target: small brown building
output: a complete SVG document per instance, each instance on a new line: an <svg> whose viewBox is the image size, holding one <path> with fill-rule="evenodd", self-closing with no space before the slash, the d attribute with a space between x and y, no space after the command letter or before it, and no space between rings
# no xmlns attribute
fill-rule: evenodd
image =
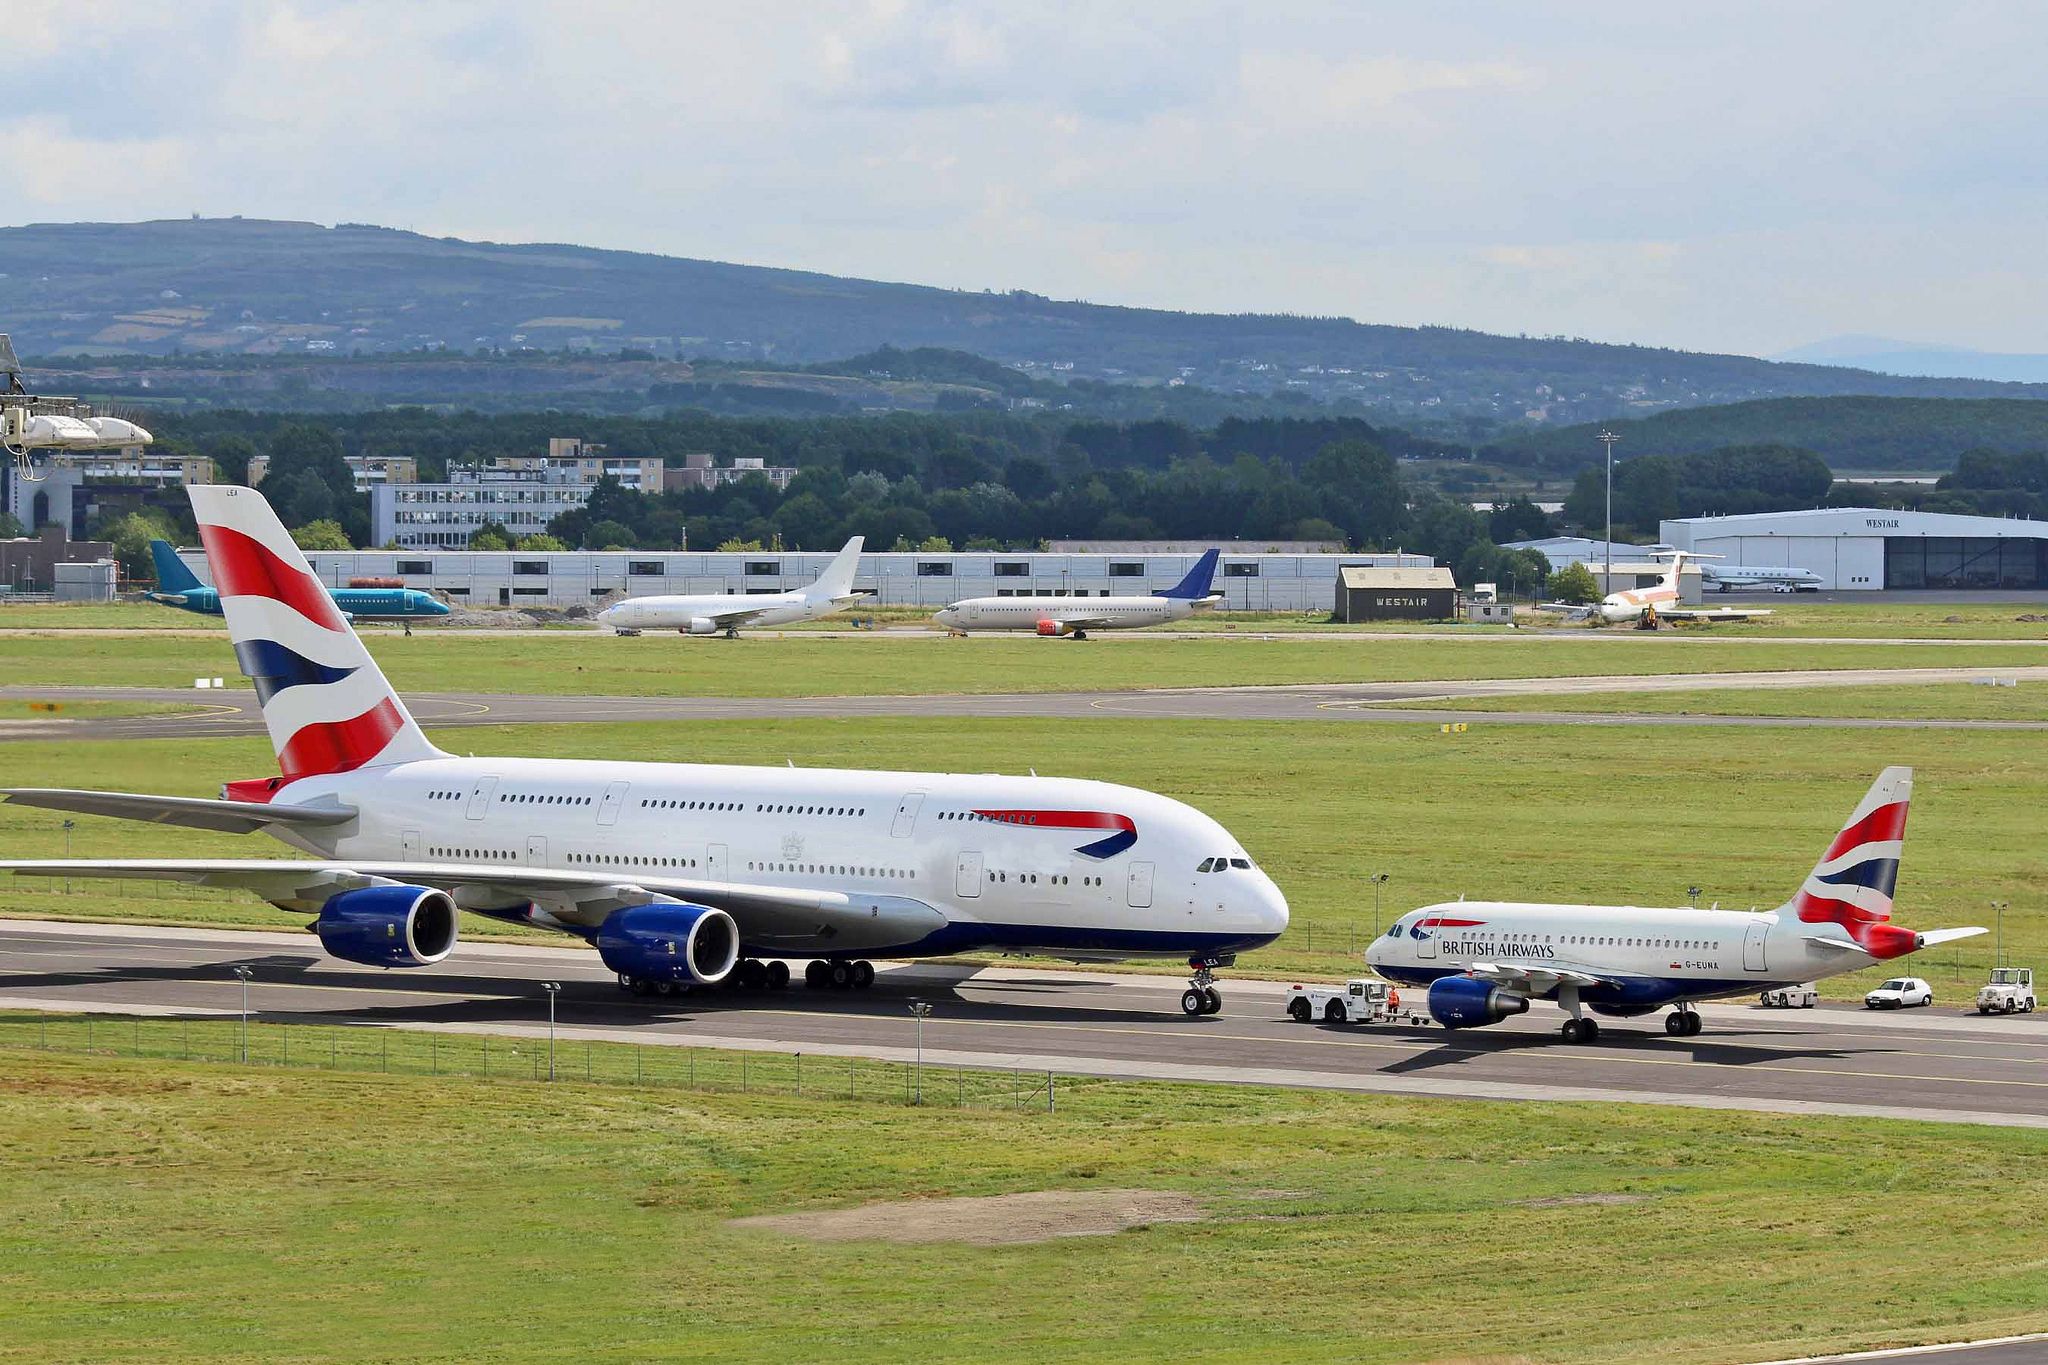
<svg viewBox="0 0 2048 1365"><path fill-rule="evenodd" d="M53 590L57 564L95 561L112 558L112 545L107 542L73 541L66 537L61 527L49 524L33 537L0 539L0 586L19 592L49 592Z"/></svg>
<svg viewBox="0 0 2048 1365"><path fill-rule="evenodd" d="M1450 568L1380 568L1361 566L1345 566L1339 568L1334 617L1343 623L1388 619L1445 620L1455 617L1457 588Z"/></svg>

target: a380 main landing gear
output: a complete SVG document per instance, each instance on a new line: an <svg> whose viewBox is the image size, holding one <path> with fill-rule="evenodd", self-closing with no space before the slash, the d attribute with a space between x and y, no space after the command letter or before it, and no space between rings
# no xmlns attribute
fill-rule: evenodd
<svg viewBox="0 0 2048 1365"><path fill-rule="evenodd" d="M1230 964L1225 960L1191 959L1189 965L1192 970L1189 985L1181 997L1181 1006L1185 1015L1191 1018L1219 1013L1222 1006L1221 994L1215 989L1213 967Z"/></svg>
<svg viewBox="0 0 2048 1365"><path fill-rule="evenodd" d="M805 968L805 983L809 988L865 989L872 985L876 974L873 965L866 960L813 960Z"/></svg>

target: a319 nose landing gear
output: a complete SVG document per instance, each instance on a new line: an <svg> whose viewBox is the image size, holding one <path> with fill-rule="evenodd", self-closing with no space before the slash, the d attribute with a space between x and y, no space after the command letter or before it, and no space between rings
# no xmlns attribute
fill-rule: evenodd
<svg viewBox="0 0 2048 1365"><path fill-rule="evenodd" d="M1192 970L1188 989L1181 995L1181 1006L1185 1015L1191 1017L1218 1014L1222 1006L1222 998L1214 986L1214 967L1231 965L1235 957L1225 958L1190 958L1189 965Z"/></svg>

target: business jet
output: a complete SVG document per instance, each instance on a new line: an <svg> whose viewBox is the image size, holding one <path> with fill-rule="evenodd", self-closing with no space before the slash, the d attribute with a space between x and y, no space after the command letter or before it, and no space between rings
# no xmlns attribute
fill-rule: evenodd
<svg viewBox="0 0 2048 1365"><path fill-rule="evenodd" d="M856 535L842 548L813 583L800 590L767 594L665 595L630 598L600 612L596 619L622 636L637 636L645 630L674 630L685 635L723 635L735 639L740 627L783 625L829 617L869 594L852 587L864 540Z"/></svg>
<svg viewBox="0 0 2048 1365"><path fill-rule="evenodd" d="M1760 589L1787 593L1817 591L1825 584L1818 574L1804 568L1703 564L1702 571L1705 584L1724 592L1749 589Z"/></svg>
<svg viewBox="0 0 2048 1365"><path fill-rule="evenodd" d="M425 592L400 586L335 588L325 590L341 611L352 618L403 620L409 625L411 620L449 615L452 608ZM219 616L223 611L219 592L201 582L166 541L152 540L151 551L157 575L157 588L144 594L149 600L199 614Z"/></svg>
<svg viewBox="0 0 2048 1365"><path fill-rule="evenodd" d="M1464 901L1434 905L1402 916L1366 950L1367 961L1389 981L1427 987L1428 1012L1447 1028L1484 1026L1526 1012L1532 999L1554 999L1568 1015L1561 1029L1567 1043L1596 1042L1601 1026L1585 1012L1618 1017L1641 1016L1669 1006L1667 1033L1694 1036L1703 1028L1695 1001L1747 994L1853 971L1934 945L1984 933L1980 926L1917 932L1889 923L1911 793L1911 768L1885 768L1792 899L1771 912Z"/></svg>
<svg viewBox="0 0 2048 1365"><path fill-rule="evenodd" d="M807 984L844 988L869 985L875 958L1023 951L1073 959L1180 958L1192 969L1182 1011L1212 1015L1222 1008L1213 970L1278 937L1289 919L1282 893L1221 824L1185 804L1144 790L1080 779L447 755L425 737L262 496L250 488L203 484L188 488L242 672L252 677L281 773L225 783L219 799L57 789L12 789L0 794L16 804L221 831L268 834L310 858L8 861L0 869L26 875L161 879L245 889L283 910L309 915L326 952L349 962L386 967L432 966L457 947L459 909L578 936L592 944L623 990L645 996L722 983L778 988L790 979L785 959L808 957Z"/></svg>
<svg viewBox="0 0 2048 1365"><path fill-rule="evenodd" d="M1211 548L1176 586L1145 596L1109 596L1090 599L1048 595L973 598L956 602L936 612L933 619L956 635L977 631L1032 631L1041 636L1086 639L1088 630L1132 629L1185 620L1197 610L1215 606L1222 596L1210 590L1221 551Z"/></svg>
<svg viewBox="0 0 2048 1365"><path fill-rule="evenodd" d="M1538 610L1563 613L1571 620L1583 620L1595 625L1631 624L1652 630L1662 623L1695 623L1738 622L1774 614L1769 609L1689 608L1681 605L1680 577L1684 560L1708 558L1689 551L1657 551L1657 557L1670 556L1670 565L1656 586L1612 592L1595 604L1545 603Z"/></svg>

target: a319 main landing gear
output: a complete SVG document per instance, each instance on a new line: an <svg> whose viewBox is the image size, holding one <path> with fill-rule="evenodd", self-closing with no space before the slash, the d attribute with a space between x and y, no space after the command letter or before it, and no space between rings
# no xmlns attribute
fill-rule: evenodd
<svg viewBox="0 0 2048 1365"><path fill-rule="evenodd" d="M1703 1020L1699 1013L1687 1005L1679 1005L1665 1020L1666 1032L1674 1036L1697 1036L1703 1029Z"/></svg>
<svg viewBox="0 0 2048 1365"><path fill-rule="evenodd" d="M1185 1015L1191 1017L1219 1014L1223 999L1214 986L1214 967L1230 965L1235 959L1198 959L1188 961L1192 971L1188 987L1181 996L1181 1006Z"/></svg>
<svg viewBox="0 0 2048 1365"><path fill-rule="evenodd" d="M1563 1040L1569 1044L1590 1044L1599 1040L1600 1026L1596 1020L1583 1016L1577 984L1567 983L1559 987L1558 1002L1569 1014L1561 1029Z"/></svg>
<svg viewBox="0 0 2048 1365"><path fill-rule="evenodd" d="M805 971L805 985L810 988L855 989L865 989L871 986L875 978L873 963L863 960L814 960L807 965Z"/></svg>

